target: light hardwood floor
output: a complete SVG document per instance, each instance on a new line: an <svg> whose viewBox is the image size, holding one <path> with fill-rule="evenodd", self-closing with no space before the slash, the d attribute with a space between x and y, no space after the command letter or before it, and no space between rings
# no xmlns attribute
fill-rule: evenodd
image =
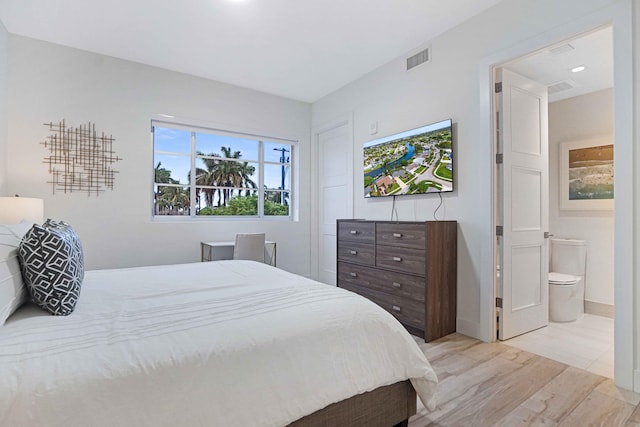
<svg viewBox="0 0 640 427"><path fill-rule="evenodd" d="M640 395L616 388L612 380L607 378L500 343L486 343L458 334L453 334L439 340L429 343L416 339L438 374L437 409L429 413L419 402L417 414L409 420L409 427L438 426L577 426L640 426Z"/></svg>

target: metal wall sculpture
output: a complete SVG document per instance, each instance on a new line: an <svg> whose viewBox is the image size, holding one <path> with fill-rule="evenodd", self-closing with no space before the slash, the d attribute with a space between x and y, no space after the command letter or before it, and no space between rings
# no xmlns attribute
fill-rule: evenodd
<svg viewBox="0 0 640 427"><path fill-rule="evenodd" d="M57 190L65 193L80 192L98 195L108 189L114 190L114 175L119 172L112 170L112 165L122 159L115 155L113 148L114 137L96 132L94 123L89 123L75 127L66 127L65 119L56 124L52 122L43 124L52 132L42 144L49 150L50 154L43 162L48 164L52 187L53 195Z"/></svg>

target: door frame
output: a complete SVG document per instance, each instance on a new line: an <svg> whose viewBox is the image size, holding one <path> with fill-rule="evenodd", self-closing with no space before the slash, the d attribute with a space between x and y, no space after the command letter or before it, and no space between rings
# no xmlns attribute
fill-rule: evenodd
<svg viewBox="0 0 640 427"><path fill-rule="evenodd" d="M319 276L320 246L320 211L321 205L319 187L320 163L320 151L319 142L320 134L334 129L344 125L348 126L348 136L351 152L351 165L347 175L352 176L348 184L348 193L349 205L347 209L351 218L353 215L353 198L354 194L353 171L354 132L353 119L353 112L351 111L319 124L312 124L311 139L312 144L311 153L310 170L312 174L311 185L311 234L310 238L311 246L311 272L313 280L318 280Z"/></svg>
<svg viewBox="0 0 640 427"><path fill-rule="evenodd" d="M492 250L485 255L481 273L482 282L480 312L483 337L487 341L496 341L495 302L497 281L495 272L496 260L496 185L495 164L496 130L493 80L495 68L515 59L603 27L611 26L613 31L614 73L614 135L615 177L635 177L634 165L640 163L639 159L634 158L634 142L635 128L633 72L634 55L633 46L633 13L632 0L621 0L599 10L486 57L481 61L479 70L480 90L481 136L488 148L491 175L490 228L484 232L492 243ZM638 278L633 266L638 259L634 243L637 231L634 227L634 212L638 205L634 180L615 179L616 194L623 194L629 197L616 197L614 203L614 258L615 290L614 345L615 349L614 370L615 384L623 388L640 392L640 370L635 367L637 347L640 343L637 334L638 328L634 321L634 313L640 304L634 298L634 290L637 286Z"/></svg>

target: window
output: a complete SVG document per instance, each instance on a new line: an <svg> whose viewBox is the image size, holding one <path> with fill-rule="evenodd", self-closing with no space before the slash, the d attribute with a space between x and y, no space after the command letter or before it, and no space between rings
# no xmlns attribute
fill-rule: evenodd
<svg viewBox="0 0 640 427"><path fill-rule="evenodd" d="M153 214L157 216L190 217L223 216L272 218L277 217L291 218L292 195L291 182L293 141L194 127L154 121L152 126L154 158Z"/></svg>

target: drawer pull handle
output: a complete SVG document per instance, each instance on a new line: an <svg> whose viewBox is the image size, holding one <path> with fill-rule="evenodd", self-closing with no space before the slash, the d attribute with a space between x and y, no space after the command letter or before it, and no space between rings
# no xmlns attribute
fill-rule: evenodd
<svg viewBox="0 0 640 427"><path fill-rule="evenodd" d="M401 238L402 236L402 234L400 233L393 233L393 237L397 238Z"/></svg>
<svg viewBox="0 0 640 427"><path fill-rule="evenodd" d="M350 272L350 276L353 277L357 277L357 273L353 272Z"/></svg>
<svg viewBox="0 0 640 427"><path fill-rule="evenodd" d="M401 312L401 307L395 305L392 307L393 311L397 312Z"/></svg>
<svg viewBox="0 0 640 427"><path fill-rule="evenodd" d="M350 254L353 255L357 255L357 251L353 250L350 250Z"/></svg>
<svg viewBox="0 0 640 427"><path fill-rule="evenodd" d="M401 284L396 282L393 282L392 285L395 288L401 288Z"/></svg>
<svg viewBox="0 0 640 427"><path fill-rule="evenodd" d="M350 234L352 235L356 235L357 234L357 230L350 230Z"/></svg>
<svg viewBox="0 0 640 427"><path fill-rule="evenodd" d="M400 257L395 257L394 255L393 260L393 261L400 262L402 261L402 258Z"/></svg>

